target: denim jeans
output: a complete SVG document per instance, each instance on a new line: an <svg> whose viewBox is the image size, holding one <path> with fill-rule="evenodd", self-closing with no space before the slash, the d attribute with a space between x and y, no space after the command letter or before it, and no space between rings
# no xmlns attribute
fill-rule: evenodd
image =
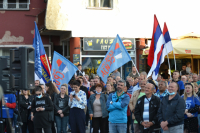
<svg viewBox="0 0 200 133"><path fill-rule="evenodd" d="M199 113L197 119L198 117L198 133L200 133L200 115Z"/></svg>
<svg viewBox="0 0 200 133"><path fill-rule="evenodd" d="M181 125L176 126L172 127L169 127L167 131L163 131L163 133L183 133L184 131L184 125L183 124Z"/></svg>
<svg viewBox="0 0 200 133"><path fill-rule="evenodd" d="M126 133L127 129L127 123L110 123L109 121L109 132L112 133Z"/></svg>
<svg viewBox="0 0 200 133"><path fill-rule="evenodd" d="M67 116L62 117L62 118L59 116L55 116L55 120L57 128L57 133L61 133L62 130L64 132L62 133L67 133L66 129L67 131Z"/></svg>
<svg viewBox="0 0 200 133"><path fill-rule="evenodd" d="M68 128L69 129L71 130L69 122L69 116L67 116L67 120Z"/></svg>

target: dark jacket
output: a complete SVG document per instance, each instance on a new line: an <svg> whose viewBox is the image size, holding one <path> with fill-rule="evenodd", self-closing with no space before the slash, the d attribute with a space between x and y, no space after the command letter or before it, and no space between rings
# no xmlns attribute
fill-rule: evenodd
<svg viewBox="0 0 200 133"><path fill-rule="evenodd" d="M65 116L69 115L69 111L70 107L68 105L69 100L69 96L67 95L65 95L63 101L64 101L63 104L63 108L61 107L60 109L59 104L59 100L60 102L61 98L60 94L56 94L54 98L54 106L55 112L54 110L55 115L60 115L56 112L58 112L58 110L62 110L62 111L64 115Z"/></svg>
<svg viewBox="0 0 200 133"><path fill-rule="evenodd" d="M101 107L102 113L102 118L104 118L108 116L108 112L106 107L107 97L109 97L105 94L101 93L100 100ZM93 104L96 98L96 94L92 94L94 95L91 95L89 99L88 108L89 114L93 114Z"/></svg>
<svg viewBox="0 0 200 133"><path fill-rule="evenodd" d="M81 86L80 89L81 90L85 92L87 97L86 96L87 100L89 98L88 95L88 90L85 86Z"/></svg>
<svg viewBox="0 0 200 133"><path fill-rule="evenodd" d="M154 125L149 128L149 132L151 132L155 129L161 127L158 125L160 125L158 121L157 114L160 104L160 100L159 97L152 95L151 98L149 105L149 122L152 122L153 124ZM143 119L144 105L144 101L146 97L146 95L145 95L141 97L137 100L137 101L134 114L136 119L140 125L140 129L142 133L144 129L144 127L145 126L141 125L141 122L145 121Z"/></svg>
<svg viewBox="0 0 200 133"><path fill-rule="evenodd" d="M166 96L162 99L159 110L158 111L158 120L161 124L162 121L168 121L168 127L171 127L179 125L184 124L184 115L186 106L185 103L184 99L180 96L178 95L180 94L176 94L176 95L173 99L169 100L169 96Z"/></svg>
<svg viewBox="0 0 200 133"><path fill-rule="evenodd" d="M19 95L19 99L20 109L20 113L22 122L27 122L28 118L30 121L30 117L31 109L28 109L29 105L30 107L33 99L33 96L29 96L29 97L27 100L24 95Z"/></svg>

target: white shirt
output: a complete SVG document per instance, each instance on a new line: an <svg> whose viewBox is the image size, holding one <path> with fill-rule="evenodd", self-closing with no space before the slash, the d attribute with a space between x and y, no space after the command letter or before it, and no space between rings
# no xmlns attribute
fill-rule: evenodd
<svg viewBox="0 0 200 133"><path fill-rule="evenodd" d="M76 94L80 100L78 101L77 99L73 98L72 103L69 97L69 103L67 104L71 107L70 108L76 107L81 109L85 109L85 107L87 104L86 93L83 91L81 90L77 93ZM74 95L75 93L75 91L72 91L70 94Z"/></svg>
<svg viewBox="0 0 200 133"><path fill-rule="evenodd" d="M134 92L142 88L138 85L137 85L133 87L132 96L134 93Z"/></svg>

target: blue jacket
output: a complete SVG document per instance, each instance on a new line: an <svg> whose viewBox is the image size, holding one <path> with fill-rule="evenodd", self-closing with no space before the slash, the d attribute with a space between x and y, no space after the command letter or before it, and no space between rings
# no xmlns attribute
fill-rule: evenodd
<svg viewBox="0 0 200 133"><path fill-rule="evenodd" d="M109 97L105 94L101 93L100 100L101 107L102 113L102 118L104 118L108 116L108 112L106 106L107 97ZM93 104L96 98L96 94L94 94L90 96L88 104L88 108L89 114L94 114L93 111Z"/></svg>
<svg viewBox="0 0 200 133"><path fill-rule="evenodd" d="M114 123L127 123L127 109L130 99L130 98L127 94L123 92L123 93L118 99L117 93L116 95L116 91L115 93L111 93L109 96L106 104L108 111L110 111L109 116L109 122ZM112 105L111 103L112 100Z"/></svg>

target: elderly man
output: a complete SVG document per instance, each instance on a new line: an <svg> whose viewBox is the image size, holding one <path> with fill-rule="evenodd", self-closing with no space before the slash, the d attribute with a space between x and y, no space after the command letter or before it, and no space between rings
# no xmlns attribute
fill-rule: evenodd
<svg viewBox="0 0 200 133"><path fill-rule="evenodd" d="M158 96L162 101L162 98L168 95L169 95L169 93L167 89L167 82L165 81L160 81L158 84L159 90L153 95Z"/></svg>
<svg viewBox="0 0 200 133"><path fill-rule="evenodd" d="M129 95L128 95L123 91L125 86L126 86L126 82L123 80L119 80L117 84L117 89L116 93L111 93L108 98L106 105L107 106L107 110L110 111L109 116L109 132L112 133L126 133L127 127L127 109L130 99Z"/></svg>
<svg viewBox="0 0 200 133"><path fill-rule="evenodd" d="M198 82L198 75L195 73L192 75L193 83Z"/></svg>
<svg viewBox="0 0 200 133"><path fill-rule="evenodd" d="M187 82L187 78L184 74L182 77L181 75L181 81L185 84Z"/></svg>
<svg viewBox="0 0 200 133"><path fill-rule="evenodd" d="M132 70L131 74L130 72L128 76L133 77L131 78L139 77L138 72L137 74L136 67L134 66L133 65Z"/></svg>
<svg viewBox="0 0 200 133"><path fill-rule="evenodd" d="M131 99L129 105L131 112L134 113L135 110L135 106L138 99L146 94L143 92L145 91L145 87L147 83L147 81L145 80L141 80L139 83L139 85L141 89L135 91L131 97ZM139 124L138 123L135 119L135 118L134 114L133 115L132 113L132 118L134 121L134 125L133 123L134 129L134 133L139 133L140 132L139 128Z"/></svg>
<svg viewBox="0 0 200 133"><path fill-rule="evenodd" d="M164 130L163 133L183 133L184 127L184 115L186 106L185 103L184 99L178 94L177 93L178 89L178 85L177 82L171 82L169 85L168 92L169 90L169 95L163 98L161 102L160 107L158 111L158 120L160 123L161 128Z"/></svg>
<svg viewBox="0 0 200 133"><path fill-rule="evenodd" d="M160 104L160 99L157 97L153 95L155 87L153 84L149 83L145 86L145 95L139 98L137 101L134 114L136 119L139 123L140 132L145 133L159 133L160 128L157 116L157 114Z"/></svg>
<svg viewBox="0 0 200 133"><path fill-rule="evenodd" d="M127 93L132 94L134 82L134 79L132 77L128 76L127 77L127 81L129 82L130 86L131 87L126 89L128 89L127 92Z"/></svg>
<svg viewBox="0 0 200 133"><path fill-rule="evenodd" d="M117 83L120 79L121 81L121 77L120 76L116 76L115 80L116 80Z"/></svg>

